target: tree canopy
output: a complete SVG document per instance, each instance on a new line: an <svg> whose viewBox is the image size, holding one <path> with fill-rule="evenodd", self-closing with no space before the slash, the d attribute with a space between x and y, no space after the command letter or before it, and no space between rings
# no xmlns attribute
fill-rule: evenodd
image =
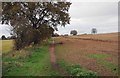
<svg viewBox="0 0 120 78"><path fill-rule="evenodd" d="M7 40L6 39L5 35L2 35L1 39L3 40Z"/></svg>
<svg viewBox="0 0 120 78"><path fill-rule="evenodd" d="M70 2L3 2L2 5L2 24L10 24L13 28L13 32L16 37L17 37L15 41L16 49L20 49L31 44L32 43L37 44L43 40L51 36L52 35L54 30L57 30L57 27L58 25L65 26L65 25L70 23L69 9L71 4Z"/></svg>
<svg viewBox="0 0 120 78"><path fill-rule="evenodd" d="M75 35L77 35L77 31L76 30L72 30L70 33L70 34Z"/></svg>
<svg viewBox="0 0 120 78"><path fill-rule="evenodd" d="M91 32L92 34L96 34L97 33L97 29L96 28L92 28Z"/></svg>

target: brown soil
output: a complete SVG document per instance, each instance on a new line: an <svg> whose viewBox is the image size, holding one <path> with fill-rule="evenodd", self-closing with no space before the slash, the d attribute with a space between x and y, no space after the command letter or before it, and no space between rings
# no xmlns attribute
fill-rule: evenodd
<svg viewBox="0 0 120 78"><path fill-rule="evenodd" d="M50 60L52 64L55 64L56 63L56 59L54 51L54 44L50 44L49 53L50 51Z"/></svg>
<svg viewBox="0 0 120 78"><path fill-rule="evenodd" d="M79 37L78 35L77 38L69 37L59 37L54 40L57 42L63 42L63 45L61 46L56 47L55 52L56 50L57 59L64 59L66 62L74 64L79 64L83 67L96 72L101 76L116 76L116 74L114 73L109 69L99 64L98 64L96 59L87 57L87 55L92 54L107 54L111 56L105 59L105 60L117 65L118 63L118 45L117 41L112 41L112 40L111 38L111 42L102 41L98 40L99 41L94 40L90 40L78 39ZM109 39L107 38L105 38L107 37L105 36L101 38ZM117 36L114 38L112 39L116 40ZM88 34L88 36L87 39L89 36Z"/></svg>

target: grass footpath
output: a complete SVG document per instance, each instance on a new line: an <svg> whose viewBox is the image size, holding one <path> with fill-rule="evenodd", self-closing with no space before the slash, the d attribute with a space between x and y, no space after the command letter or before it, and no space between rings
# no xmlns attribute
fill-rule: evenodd
<svg viewBox="0 0 120 78"><path fill-rule="evenodd" d="M37 47L33 47L26 49L16 52L13 52L3 55L3 76L50 76L57 75L59 74L51 69L51 64L49 58L49 54L48 49L49 51L49 46L47 45L43 45L45 46Z"/></svg>

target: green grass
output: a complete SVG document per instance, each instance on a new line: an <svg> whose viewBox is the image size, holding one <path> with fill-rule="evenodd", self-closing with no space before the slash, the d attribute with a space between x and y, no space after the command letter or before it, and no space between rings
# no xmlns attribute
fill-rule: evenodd
<svg viewBox="0 0 120 78"><path fill-rule="evenodd" d="M118 73L118 65L116 65L112 63L105 60L101 60L97 61L98 63L107 68L111 70L112 72L117 73Z"/></svg>
<svg viewBox="0 0 120 78"><path fill-rule="evenodd" d="M110 62L105 60L107 58L111 56L107 54L89 54L88 57L96 59L98 64L99 64L107 68L108 70L109 68L112 72L117 73L118 73L118 65L116 65Z"/></svg>
<svg viewBox="0 0 120 78"><path fill-rule="evenodd" d="M73 64L69 64L65 63L65 61L64 60L60 60L59 62L58 60L58 64L63 68L72 76L88 76L86 77L91 78L95 77L96 78L97 77L97 73L86 69L81 67L80 65Z"/></svg>
<svg viewBox="0 0 120 78"><path fill-rule="evenodd" d="M88 57L98 59L104 59L108 57L110 57L110 55L106 54L89 54Z"/></svg>
<svg viewBox="0 0 120 78"><path fill-rule="evenodd" d="M7 57L6 59L4 56L3 60L4 58L4 62L9 62L9 63L6 68L7 69L3 69L4 73L3 75L12 76L16 76L14 75L19 76L37 76L44 75L42 76L46 75L50 75L50 64L48 50L48 45L47 47L45 46L44 46L40 48L36 48L32 50L32 56L31 54L30 58L22 59L21 60L17 59L13 58L15 59ZM5 68L4 65L3 67Z"/></svg>
<svg viewBox="0 0 120 78"><path fill-rule="evenodd" d="M49 51L49 47L46 43L46 45L37 47L33 47L24 49L16 52L16 51L14 52L10 52L4 55L3 56L3 76L52 76L59 75L59 73L54 71L53 69L52 71L49 54L48 49ZM12 54L15 54L15 56L12 56Z"/></svg>

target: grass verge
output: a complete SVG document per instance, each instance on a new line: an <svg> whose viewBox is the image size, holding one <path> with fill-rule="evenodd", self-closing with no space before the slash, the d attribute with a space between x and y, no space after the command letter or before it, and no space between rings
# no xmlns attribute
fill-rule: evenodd
<svg viewBox="0 0 120 78"><path fill-rule="evenodd" d="M18 51L10 52L6 54L4 54L2 58L3 58L3 63L2 67L3 65L2 71L3 69L2 74L4 76L55 76L59 75L58 73L53 70L52 71L51 64L49 58L49 54L48 50L49 48L48 43L45 43L44 46L39 46L39 47L37 46L28 48Z"/></svg>
<svg viewBox="0 0 120 78"><path fill-rule="evenodd" d="M66 64L63 60L59 60L61 61L58 61L58 64L63 68L72 76L86 76L90 78L91 76L92 78L95 77L96 78L97 77L97 73L83 68L79 65L73 65L75 64L69 65L71 64Z"/></svg>

